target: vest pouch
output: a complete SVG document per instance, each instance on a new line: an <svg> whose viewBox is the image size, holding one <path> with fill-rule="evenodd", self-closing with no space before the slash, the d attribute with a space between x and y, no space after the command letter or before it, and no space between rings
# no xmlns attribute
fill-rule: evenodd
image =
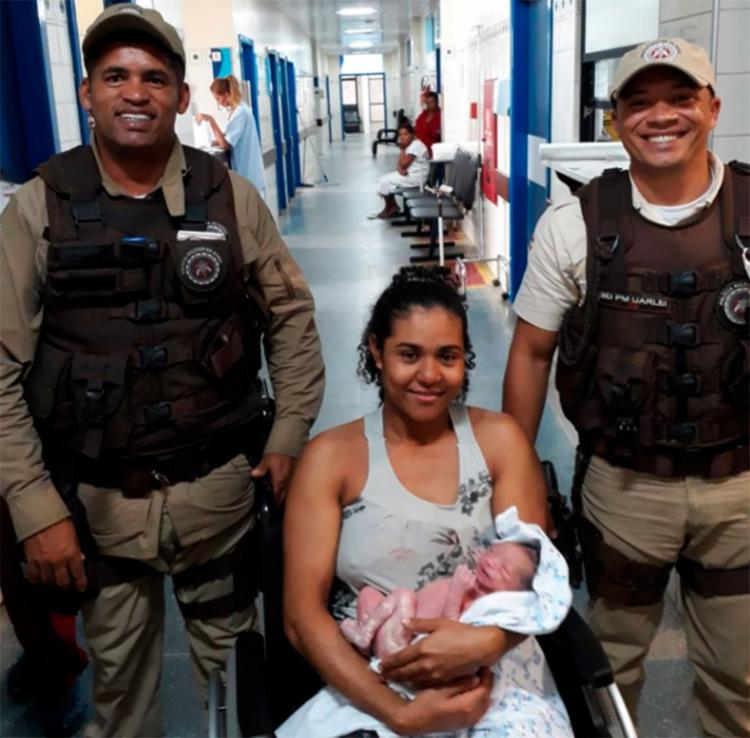
<svg viewBox="0 0 750 738"><path fill-rule="evenodd" d="M97 458L103 448L121 448L126 446L131 425L128 404L123 402L127 388L126 383L130 361L128 355L97 355L77 354L73 357L70 376L79 426L84 434L82 454L92 459Z"/></svg>
<svg viewBox="0 0 750 738"><path fill-rule="evenodd" d="M558 336L558 351L556 375L556 384L559 394L562 408L566 416L578 427L582 425L592 400L595 396L595 384L594 379L598 354L596 342L589 339L593 326L586 324L592 320L586 313L586 304L582 307L575 306L566 311Z"/></svg>
<svg viewBox="0 0 750 738"><path fill-rule="evenodd" d="M68 385L72 357L70 353L56 348L44 342L40 341L32 367L24 382L24 395L32 416L37 419L46 421L50 418L57 404L57 421L64 427L69 427L75 424L75 415L72 401L66 403L60 388Z"/></svg>
<svg viewBox="0 0 750 738"><path fill-rule="evenodd" d="M559 357L556 375L556 386L558 390L561 406L566 416L575 423L582 422L578 419L582 412L588 407L596 392L596 384L594 380L597 364L598 348L591 342L585 349L582 357L575 367L566 366Z"/></svg>
<svg viewBox="0 0 750 738"><path fill-rule="evenodd" d="M743 408L747 408L750 403L750 361L748 355L748 344L743 342L737 344L731 352L727 361L722 362L721 377L722 390L731 403Z"/></svg>
<svg viewBox="0 0 750 738"><path fill-rule="evenodd" d="M639 418L652 410L651 405L655 400L655 390L657 371L657 355L651 352L612 347L604 347L600 350L597 371L597 390L604 409L605 423L604 431L606 436L613 437L628 446L637 444Z"/></svg>
<svg viewBox="0 0 750 738"><path fill-rule="evenodd" d="M187 240L170 244L170 252L172 256L176 275L176 291L185 305L197 305L225 300L231 295L230 268L234 268L229 241L207 240Z"/></svg>
<svg viewBox="0 0 750 738"><path fill-rule="evenodd" d="M120 295L126 296L129 300L148 291L148 278L145 269L139 268L129 269L109 268L99 269L79 269L50 273L48 280L49 293L54 298L65 301L81 301L105 298L109 301Z"/></svg>
<svg viewBox="0 0 750 738"><path fill-rule="evenodd" d="M241 361L245 355L245 350L241 326L236 316L231 316L218 330L214 338L210 343L202 362L203 366L214 376L221 379Z"/></svg>
<svg viewBox="0 0 750 738"><path fill-rule="evenodd" d="M559 359L565 366L576 366L582 358L582 353L585 349L584 342L589 343L586 339L586 312L585 307L574 306L565 312L558 337Z"/></svg>

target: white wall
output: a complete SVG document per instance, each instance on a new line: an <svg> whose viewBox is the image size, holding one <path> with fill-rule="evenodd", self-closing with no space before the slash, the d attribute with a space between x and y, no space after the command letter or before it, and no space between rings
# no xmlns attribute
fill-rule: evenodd
<svg viewBox="0 0 750 738"><path fill-rule="evenodd" d="M580 138L581 53L582 40L581 7L577 0L556 0L553 4L552 96L551 135L551 142L577 142ZM568 188L554 176L551 179L551 195L553 200L570 194Z"/></svg>
<svg viewBox="0 0 750 738"><path fill-rule="evenodd" d="M747 43L750 32L750 0L719 0L719 13L714 13L714 0L660 0L660 35L679 36L698 44L707 50L712 57L717 77L717 94L722 100L722 110L713 138L712 147L719 157L726 161L733 159L750 161L750 106L747 101L750 88L750 54Z"/></svg>
<svg viewBox="0 0 750 738"><path fill-rule="evenodd" d="M441 33L443 101L443 140L457 143L477 153L481 153L481 114L483 102L483 84L486 79L508 80L510 75L510 0L479 0L469 3L458 0L441 0ZM485 199L479 186L474 208L463 223L464 230L476 245L483 243L485 257L508 256L509 244L509 204L498 196L497 204ZM498 136L497 144L498 172L510 176L510 118L506 115L498 115ZM470 104L474 102L478 103L479 119L470 119Z"/></svg>
<svg viewBox="0 0 750 738"><path fill-rule="evenodd" d="M64 4L55 2L46 6L42 2L38 5L49 61L49 68L54 106L54 113L57 126L59 151L64 151L79 145L81 141L77 96L67 17Z"/></svg>

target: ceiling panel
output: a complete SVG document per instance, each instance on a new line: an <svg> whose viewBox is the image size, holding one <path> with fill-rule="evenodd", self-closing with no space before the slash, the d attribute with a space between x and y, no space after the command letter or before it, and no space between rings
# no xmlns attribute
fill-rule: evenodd
<svg viewBox="0 0 750 738"><path fill-rule="evenodd" d="M400 41L408 36L411 17L420 15L428 0L322 0L276 0L275 4L281 11L314 39L323 52L331 54L351 53L360 50L349 47L350 42L371 42L373 46L362 50L367 53L394 51L398 46ZM347 17L336 14L338 9L360 6L375 8L377 12L368 16Z"/></svg>

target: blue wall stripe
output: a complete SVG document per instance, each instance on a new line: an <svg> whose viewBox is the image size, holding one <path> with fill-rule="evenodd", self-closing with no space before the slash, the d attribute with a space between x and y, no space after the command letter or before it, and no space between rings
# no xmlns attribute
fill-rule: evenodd
<svg viewBox="0 0 750 738"><path fill-rule="evenodd" d="M509 189L510 207L510 297L514 298L520 287L527 262L529 241L537 221L545 208L549 189L549 172L545 176L546 187L528 180L529 135L533 135L546 140L550 139L551 103L551 61L552 15L551 0L532 2L514 0L511 4L511 171Z"/></svg>

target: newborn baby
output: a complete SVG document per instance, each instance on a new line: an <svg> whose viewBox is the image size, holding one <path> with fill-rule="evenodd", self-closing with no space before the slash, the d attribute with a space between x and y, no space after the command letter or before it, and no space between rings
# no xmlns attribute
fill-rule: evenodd
<svg viewBox="0 0 750 738"><path fill-rule="evenodd" d="M416 618L448 618L457 619L472 602L480 597L494 592L530 590L539 557L535 548L516 543L504 542L493 544L478 556L474 573L465 565L459 565L452 576L429 583L416 592L399 587L386 596L368 585L360 591L357 604L357 620L345 619L340 624L341 631L349 641L366 655L371 647L376 657L381 658L402 648L411 642L413 634L401 621Z"/></svg>

